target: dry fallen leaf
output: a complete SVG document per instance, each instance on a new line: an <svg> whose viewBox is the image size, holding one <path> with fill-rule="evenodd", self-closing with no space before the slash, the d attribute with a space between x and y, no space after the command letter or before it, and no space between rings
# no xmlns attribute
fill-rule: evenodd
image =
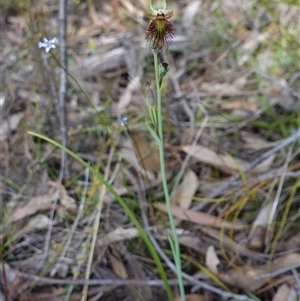
<svg viewBox="0 0 300 301"><path fill-rule="evenodd" d="M243 144L243 148L248 150L249 149L254 150L258 150L262 148L268 147L270 143L257 134L245 131L240 131L241 136L244 143Z"/></svg>
<svg viewBox="0 0 300 301"><path fill-rule="evenodd" d="M236 242L231 238L224 233L221 234L219 229L213 229L210 227L201 227L201 231L207 235L218 241L220 240L220 237L222 237L222 243L225 248L230 250L234 250L236 253L240 255L240 254L244 255L260 260L262 259L264 255L260 253L256 252L245 247L241 244Z"/></svg>
<svg viewBox="0 0 300 301"><path fill-rule="evenodd" d="M197 145L196 146L190 145L185 145L181 147L182 150L193 157L200 162L207 163L211 165L215 166L226 172L232 173L239 170L239 168L244 169L248 166L247 162L237 158L235 158L229 155L220 155L215 152L209 148L203 146ZM268 170L275 159L275 155L271 155L266 159L256 166L251 172L254 173L262 172Z"/></svg>
<svg viewBox="0 0 300 301"><path fill-rule="evenodd" d="M300 265L300 254L294 253L281 257L277 259L270 263L253 268L248 266L241 267L238 269L232 269L227 272L216 271L214 266L212 266L212 272L216 274L219 279L237 288L246 289L252 292L258 289L264 285L266 281L270 282L272 276L278 272L289 269L298 268Z"/></svg>
<svg viewBox="0 0 300 301"><path fill-rule="evenodd" d="M128 275L125 267L123 263L116 252L114 252L115 254L114 256L112 253L108 252L108 258L111 264L114 271L119 277L123 279L127 279L128 277Z"/></svg>
<svg viewBox="0 0 300 301"><path fill-rule="evenodd" d="M150 180L154 181L155 179L155 175L150 171L145 170L141 165L139 162L134 150L133 147L127 145L130 144L131 146L131 142L127 140L126 145L127 143L126 147L121 148L119 152L121 158L126 161L133 166L138 170L142 173L141 174Z"/></svg>
<svg viewBox="0 0 300 301"><path fill-rule="evenodd" d="M13 213L8 220L8 223L10 223L21 220L26 217L30 216L41 210L47 210L51 208L51 206L52 202L59 198L59 190L58 188L54 186L50 186L47 193L42 195L33 197L28 201L27 201L25 205L21 207L18 207Z"/></svg>
<svg viewBox="0 0 300 301"><path fill-rule="evenodd" d="M141 80L140 76L135 76L137 77L132 78L125 90L122 94L116 107L116 110L119 115L120 113L120 115L125 113L131 100L133 92L140 89L141 83L140 85Z"/></svg>
<svg viewBox="0 0 300 301"><path fill-rule="evenodd" d="M171 198L171 202L173 205L177 205L181 207L182 208L186 209L190 208L191 202L192 204L192 199L198 188L198 180L196 175L192 170L188 170L184 176L182 183L180 184L174 193Z"/></svg>
<svg viewBox="0 0 300 301"><path fill-rule="evenodd" d="M1 119L0 128L0 141L3 141L8 138L9 133L17 128L20 122L24 115L24 113L22 112L11 115L8 119L6 119L2 121Z"/></svg>
<svg viewBox="0 0 300 301"><path fill-rule="evenodd" d="M232 110L232 114L238 116L246 116L250 113L248 112L256 112L258 109L258 107L256 103L250 99L246 100L242 99L240 100L236 100L221 104L221 106L220 107L225 110ZM239 113L239 114L237 113L238 111Z"/></svg>
<svg viewBox="0 0 300 301"><path fill-rule="evenodd" d="M189 210L181 208L177 206L172 206L172 212L175 218L178 219L188 221L197 224L213 227L228 229L232 229L239 230L245 228L245 225L242 224L237 221L234 223L226 222L219 218L206 213ZM153 206L160 210L166 213L167 213L167 208L166 204L161 203L157 203Z"/></svg>
<svg viewBox="0 0 300 301"><path fill-rule="evenodd" d="M187 294L186 296L185 294L186 301L205 301L205 299L203 295L197 294ZM181 301L181 297L176 297L174 301Z"/></svg>
<svg viewBox="0 0 300 301"><path fill-rule="evenodd" d="M140 164L145 170L152 171L158 171L160 168L160 163L158 151L156 147L152 146L148 141L138 134L132 134L132 139L135 152L136 155L140 162Z"/></svg>
<svg viewBox="0 0 300 301"><path fill-rule="evenodd" d="M70 66L70 72L74 76L79 77L82 73L87 76L96 73L104 72L104 71L117 68L125 62L126 51L124 47L118 47L120 48L115 48L110 51L100 54L94 54L90 56L85 57L80 61L80 65L76 64Z"/></svg>
<svg viewBox="0 0 300 301"><path fill-rule="evenodd" d="M130 264L127 264L131 267L134 267L135 272L135 278L141 280L145 280L149 279L148 276L148 272L144 265L144 263L140 262L138 258L136 258L127 252L126 258L130 258ZM150 285L146 284L145 285L141 285L137 284L138 285L134 285L135 289L144 297L144 300L154 300L154 292ZM140 299L136 299L134 300L138 300Z"/></svg>
<svg viewBox="0 0 300 301"><path fill-rule="evenodd" d="M126 229L120 228L118 228L114 230L106 235L102 238L97 241L98 246L104 246L113 243L129 239L132 239L137 237L140 235L138 230L135 228L130 228Z"/></svg>
<svg viewBox="0 0 300 301"><path fill-rule="evenodd" d="M215 251L215 249L212 245L208 247L206 253L206 257L205 262L208 269L215 274L218 274L218 269L217 267L220 263L220 261Z"/></svg>
<svg viewBox="0 0 300 301"><path fill-rule="evenodd" d="M26 233L36 229L40 230L43 229L47 229L51 224L56 223L47 216L43 214L39 214L35 216L34 216L29 219L28 220L27 224L23 226L20 230L15 233L11 239L11 243L12 242L16 240Z"/></svg>
<svg viewBox="0 0 300 301"><path fill-rule="evenodd" d="M252 173L260 173L270 170L271 165L274 161L275 157L275 154L274 154L272 155L271 155L267 158L264 160L254 168L251 172Z"/></svg>
<svg viewBox="0 0 300 301"><path fill-rule="evenodd" d="M269 221L269 217L272 205L272 203L270 203L263 207L262 207L254 222L251 230L249 235L250 237L248 245L250 249L257 250L261 249L264 243L265 233L267 225Z"/></svg>
<svg viewBox="0 0 300 301"><path fill-rule="evenodd" d="M59 200L60 204L63 208L64 209L73 212L77 210L77 207L75 199L68 195L68 193L65 188L64 186L57 182L53 183L56 185L57 185L60 190L59 196Z"/></svg>
<svg viewBox="0 0 300 301"><path fill-rule="evenodd" d="M75 211L77 208L75 200L69 196L63 185L59 184L60 183L48 181L47 184L48 185L47 192L44 194L30 198L25 205L17 208L8 219L8 223L16 222L25 218L32 215L41 210L48 210L51 208L52 202L58 199L60 200L60 205L65 209L69 211Z"/></svg>
<svg viewBox="0 0 300 301"><path fill-rule="evenodd" d="M229 170L237 171L239 165L243 170L247 165L247 163L239 159L228 157L230 156L224 155L220 155L215 152L212 150L210 148L198 145L185 145L181 147L183 151L192 156L200 162L207 163L220 168L222 169Z"/></svg>
<svg viewBox="0 0 300 301"><path fill-rule="evenodd" d="M273 298L272 301L297 301L297 293L293 288L288 286L287 284L284 284L280 286Z"/></svg>
<svg viewBox="0 0 300 301"><path fill-rule="evenodd" d="M278 247L277 246L278 251L284 252L285 251L290 251L288 252L295 250L300 249L300 231L299 231L295 233L294 234L290 239L279 242Z"/></svg>

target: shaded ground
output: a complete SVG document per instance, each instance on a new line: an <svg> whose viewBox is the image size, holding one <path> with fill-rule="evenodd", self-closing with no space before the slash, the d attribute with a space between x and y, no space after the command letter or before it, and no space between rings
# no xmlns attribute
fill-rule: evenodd
<svg viewBox="0 0 300 301"><path fill-rule="evenodd" d="M167 4L174 12L173 21L177 35L169 51L160 58L169 62L171 69L167 76L164 91L164 120L167 173L180 239L183 270L194 278L186 281L186 292L194 295L192 301L215 300L299 300L300 232L299 226L300 182L299 138L300 134L299 5L276 1L179 1ZM2 3L1 32L1 149L1 262L0 274L2 294L0 300L80 300L92 244L92 234L96 231L97 237L89 278L88 300L167 300L165 289L150 253L130 219L112 195L104 190L103 184L80 163L70 157L68 161L69 177L58 183L61 152L51 144L31 135L28 131L42 134L60 142L60 126L54 103L59 83L58 48L47 54L36 46L44 37L51 38L58 36L58 4L53 1L27 1ZM68 57L69 71L76 81L69 77L67 96L69 148L96 169L100 171L126 203L145 228L144 212L151 227L150 232L171 259L168 241L168 227L160 178L158 153L144 122L147 114L146 98L150 99L155 87L151 52L145 43L147 0L94 1L89 7L84 1L68 1ZM177 296L176 276L165 261L164 269ZM127 126L120 126L120 119L128 118ZM95 229L95 219L100 217L100 224Z"/></svg>

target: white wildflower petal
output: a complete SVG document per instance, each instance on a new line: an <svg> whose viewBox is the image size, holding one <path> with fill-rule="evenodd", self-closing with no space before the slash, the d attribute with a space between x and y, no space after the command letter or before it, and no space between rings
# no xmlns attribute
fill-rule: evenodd
<svg viewBox="0 0 300 301"><path fill-rule="evenodd" d="M120 124L123 128L127 123L128 121L128 117L126 116L122 118L121 117Z"/></svg>
<svg viewBox="0 0 300 301"><path fill-rule="evenodd" d="M45 48L46 53L48 53L52 48L56 48L56 47L55 43L57 42L57 38L56 37L50 40L46 39L48 38L43 38L44 42L39 42L38 45L39 48Z"/></svg>

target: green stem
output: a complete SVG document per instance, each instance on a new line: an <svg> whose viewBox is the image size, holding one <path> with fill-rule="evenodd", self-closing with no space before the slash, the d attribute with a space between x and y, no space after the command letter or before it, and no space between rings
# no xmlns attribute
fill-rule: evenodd
<svg viewBox="0 0 300 301"><path fill-rule="evenodd" d="M160 138L155 140L158 142L160 162L161 171L161 175L165 198L167 207L169 220L172 234L172 237L170 237L170 242L174 260L175 262L179 284L180 295L182 301L185 301L185 292L183 282L181 264L181 259L180 254L178 237L175 223L172 211L170 196L167 183L166 174L164 155L163 129L162 114L162 107L161 94L162 88L160 84L159 74L158 57L158 53L153 50L155 73L156 84L157 98L157 102L158 136Z"/></svg>

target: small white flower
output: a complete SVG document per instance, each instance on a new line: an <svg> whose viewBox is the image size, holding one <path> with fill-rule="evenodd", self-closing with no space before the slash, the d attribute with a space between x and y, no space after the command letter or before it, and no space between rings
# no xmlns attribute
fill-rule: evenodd
<svg viewBox="0 0 300 301"><path fill-rule="evenodd" d="M128 117L126 116L122 118L121 117L120 124L123 128L127 123L128 121Z"/></svg>
<svg viewBox="0 0 300 301"><path fill-rule="evenodd" d="M47 54L52 48L56 48L57 39L56 37L54 38L50 40L49 40L46 38L44 38L44 42L39 42L38 45L39 48L45 48Z"/></svg>

